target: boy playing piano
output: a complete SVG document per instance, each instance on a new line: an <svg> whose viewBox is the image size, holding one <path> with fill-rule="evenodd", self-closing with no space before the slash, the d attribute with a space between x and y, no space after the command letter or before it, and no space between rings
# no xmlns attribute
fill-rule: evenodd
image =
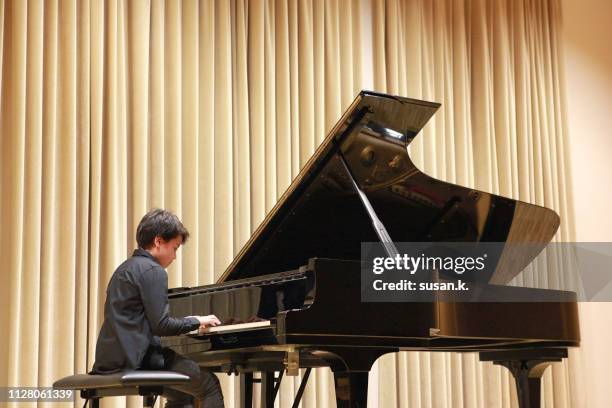
<svg viewBox="0 0 612 408"><path fill-rule="evenodd" d="M95 360L91 374L107 374L129 369L169 370L188 375L192 380L187 384L165 389L163 394L167 399L166 408L191 407L195 398L203 408L224 406L222 393L217 377L212 373L199 367L195 362L182 356L167 348L162 348L159 336L184 334L190 331L221 324L214 315L177 318L170 317L167 294L168 284L166 268L174 261L178 249L189 238L189 233L174 213L160 209L155 209L148 212L139 223L136 234L138 246L133 255L116 269L107 287L104 311L104 321L98 337Z"/></svg>

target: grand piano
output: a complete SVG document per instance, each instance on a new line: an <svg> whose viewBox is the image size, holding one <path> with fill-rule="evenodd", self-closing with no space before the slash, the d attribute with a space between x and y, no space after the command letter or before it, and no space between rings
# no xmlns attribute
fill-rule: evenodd
<svg viewBox="0 0 612 408"><path fill-rule="evenodd" d="M293 406L297 407L312 367L328 367L333 371L337 407L365 407L367 403L368 374L377 357L400 351L433 351L478 352L481 360L506 366L515 378L520 408L540 407L540 378L549 364L567 357L567 348L580 346L576 298L572 292L545 290L554 300L468 302L445 299L416 302L362 302L361 271L361 242L379 242L392 253L393 242L470 242L529 243L536 249L520 255L504 250L497 260L498 267L479 284L522 295L536 289L507 285L512 279L526 267L557 231L560 217L549 209L437 180L421 172L410 159L407 147L441 105L429 102L363 91L359 94L281 198L215 284L169 290L170 314L177 316L216 314L224 324L207 332L164 338L162 343L214 370L240 376L240 407L252 407L254 382L261 387L261 407L272 407L283 375L298 375L300 367L305 369Z"/></svg>

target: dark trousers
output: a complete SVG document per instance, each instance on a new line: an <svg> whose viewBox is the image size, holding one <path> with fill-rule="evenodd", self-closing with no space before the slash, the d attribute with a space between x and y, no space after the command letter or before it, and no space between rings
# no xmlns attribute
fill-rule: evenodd
<svg viewBox="0 0 612 408"><path fill-rule="evenodd" d="M200 402L200 408L224 408L224 402L221 388L218 379L215 374L205 369L198 366L196 362L181 355L168 348L162 348L161 353L157 352L152 357L149 352L145 358L143 368L154 369L162 369L177 372L189 376L190 380L187 384L170 387L164 387L164 391L162 395L167 399L166 408L192 408L194 405L194 398Z"/></svg>

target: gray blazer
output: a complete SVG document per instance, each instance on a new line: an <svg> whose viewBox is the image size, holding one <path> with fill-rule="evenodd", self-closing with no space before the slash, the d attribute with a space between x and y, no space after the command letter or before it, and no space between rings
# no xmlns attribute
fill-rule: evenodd
<svg viewBox="0 0 612 408"><path fill-rule="evenodd" d="M159 336L180 335L199 328L199 321L195 318L175 318L169 316L169 308L167 295L168 287L167 273L148 252L142 249L136 249L131 257L119 266L114 273L107 287L104 311L104 321L98 337L92 374L103 374L112 373L127 369L137 369L143 366L143 359L149 351L162 349Z"/></svg>

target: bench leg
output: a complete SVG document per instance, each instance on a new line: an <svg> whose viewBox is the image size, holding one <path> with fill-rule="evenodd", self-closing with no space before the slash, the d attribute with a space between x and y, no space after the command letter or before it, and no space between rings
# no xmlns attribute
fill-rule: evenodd
<svg viewBox="0 0 612 408"><path fill-rule="evenodd" d="M143 397L143 408L153 408L155 404L157 397L157 395L146 395L144 396Z"/></svg>
<svg viewBox="0 0 612 408"><path fill-rule="evenodd" d="M84 405L84 408L89 402L89 407L92 408L99 408L99 398L93 398L91 399L87 399Z"/></svg>

